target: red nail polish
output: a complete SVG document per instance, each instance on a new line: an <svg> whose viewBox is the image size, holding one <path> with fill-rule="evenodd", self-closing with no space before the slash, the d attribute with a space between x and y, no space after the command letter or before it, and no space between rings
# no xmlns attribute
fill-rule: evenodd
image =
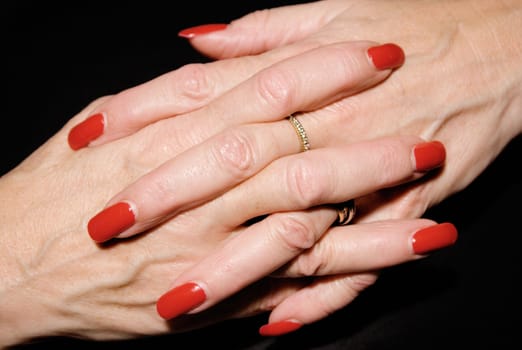
<svg viewBox="0 0 522 350"><path fill-rule="evenodd" d="M287 320L283 321L266 324L259 328L259 334L263 336L277 336L286 334L295 331L303 326L303 324L299 322L291 320Z"/></svg>
<svg viewBox="0 0 522 350"><path fill-rule="evenodd" d="M103 114L99 113L91 116L71 129L68 136L68 142L70 146L73 150L77 150L81 148L86 147L89 143L103 134L104 128L104 119Z"/></svg>
<svg viewBox="0 0 522 350"><path fill-rule="evenodd" d="M444 145L438 141L416 144L413 151L414 155L416 164L416 170L422 172L428 171L435 168L440 167L444 162L446 157L446 153Z"/></svg>
<svg viewBox="0 0 522 350"><path fill-rule="evenodd" d="M195 36L207 34L213 32L222 30L226 29L228 25L226 24L206 24L204 25L203 25L192 27L182 30L178 33L178 36L189 39L194 38Z"/></svg>
<svg viewBox="0 0 522 350"><path fill-rule="evenodd" d="M105 209L91 219L88 224L88 232L92 239L97 242L103 242L109 240L130 227L135 223L135 216L129 204L124 202L120 202Z"/></svg>
<svg viewBox="0 0 522 350"><path fill-rule="evenodd" d="M444 223L425 228L418 231L413 235L412 243L415 254L423 254L442 248L453 245L456 242L458 235L457 231L454 225L450 223Z"/></svg>
<svg viewBox="0 0 522 350"><path fill-rule="evenodd" d="M203 303L206 299L206 295L203 289L198 284L190 282L179 286L169 291L160 297L156 305L157 311L160 316L165 319L171 319L183 314L195 308Z"/></svg>
<svg viewBox="0 0 522 350"><path fill-rule="evenodd" d="M375 67L379 70L391 69L396 68L402 65L405 60L405 56L404 51L398 45L391 43L386 44L369 48L367 52Z"/></svg>

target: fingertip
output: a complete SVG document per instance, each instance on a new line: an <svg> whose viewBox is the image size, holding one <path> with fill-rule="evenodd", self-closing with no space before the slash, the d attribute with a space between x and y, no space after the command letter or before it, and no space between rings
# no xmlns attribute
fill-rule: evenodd
<svg viewBox="0 0 522 350"><path fill-rule="evenodd" d="M87 226L88 232L91 238L98 243L103 243L115 237L135 224L135 215L131 205L125 202L119 202L103 210L90 219Z"/></svg>
<svg viewBox="0 0 522 350"><path fill-rule="evenodd" d="M72 128L68 135L68 143L71 149L76 150L86 147L90 144L89 143L98 138L103 134L105 126L105 118L103 113L97 113L90 116L86 119Z"/></svg>
<svg viewBox="0 0 522 350"><path fill-rule="evenodd" d="M456 228L452 223L447 222L424 228L414 233L411 243L415 254L422 255L447 247L454 245L456 243L458 236L458 232Z"/></svg>
<svg viewBox="0 0 522 350"><path fill-rule="evenodd" d="M446 157L446 151L445 147L443 143L435 140L436 141L425 142L414 145L413 154L415 161L415 167L417 171L422 172L426 172L433 169L437 168L443 165L445 161Z"/></svg>
<svg viewBox="0 0 522 350"><path fill-rule="evenodd" d="M178 36L183 38L190 39L200 36L208 34L214 32L224 30L228 27L228 24L222 23L214 23L210 24L207 24L186 28L178 32Z"/></svg>
<svg viewBox="0 0 522 350"><path fill-rule="evenodd" d="M263 336L278 336L293 332L297 330L303 326L301 322L294 320L286 320L282 321L270 323L264 325L259 328L259 334Z"/></svg>
<svg viewBox="0 0 522 350"><path fill-rule="evenodd" d="M199 284L193 282L189 282L174 288L162 295L158 300L156 304L156 311L162 318L168 320L188 312L205 302L207 298L206 294L203 288L201 288Z"/></svg>
<svg viewBox="0 0 522 350"><path fill-rule="evenodd" d="M398 45L394 43L387 43L381 45L370 47L367 52L370 59L375 68L379 70L395 69L403 65L405 61L405 54L402 48Z"/></svg>

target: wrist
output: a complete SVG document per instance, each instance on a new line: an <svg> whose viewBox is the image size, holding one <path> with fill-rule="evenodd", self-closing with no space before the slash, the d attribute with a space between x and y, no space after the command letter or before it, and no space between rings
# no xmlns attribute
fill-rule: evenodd
<svg viewBox="0 0 522 350"><path fill-rule="evenodd" d="M498 18L495 22L497 25L495 34L498 39L499 50L503 54L504 60L501 68L505 71L500 73L505 76L506 96L507 103L505 116L506 122L504 124L506 132L512 138L522 133L522 95L522 40L520 36L520 23L522 23L522 2L517 0L498 2L500 6L504 6L499 11L501 14L502 18Z"/></svg>
<svg viewBox="0 0 522 350"><path fill-rule="evenodd" d="M487 0L476 1L471 0L461 9L467 13L466 19L459 29L463 38L467 40L468 52L473 56L477 66L477 73L482 75L480 88L491 93L490 102L483 106L500 117L497 123L497 131L506 142L512 139L522 132L522 82L522 41L519 28L522 21L522 2L517 0L492 2Z"/></svg>
<svg viewBox="0 0 522 350"><path fill-rule="evenodd" d="M0 298L2 302L0 305L0 348L24 344L40 338L59 334L58 321L57 314L52 313L50 308L46 307L44 303L40 303L34 296L31 296L30 288L22 288L18 286L14 288L0 292Z"/></svg>

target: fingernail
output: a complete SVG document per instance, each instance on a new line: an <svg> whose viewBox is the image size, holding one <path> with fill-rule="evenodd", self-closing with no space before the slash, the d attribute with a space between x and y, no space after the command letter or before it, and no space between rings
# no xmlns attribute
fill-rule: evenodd
<svg viewBox="0 0 522 350"><path fill-rule="evenodd" d="M450 223L444 223L425 228L418 231L412 236L412 244L415 254L424 254L439 249L453 245L456 242L458 235L457 231L454 225Z"/></svg>
<svg viewBox="0 0 522 350"><path fill-rule="evenodd" d="M444 162L446 157L446 153L444 145L438 141L430 141L432 142L421 143L414 146L413 152L415 160L416 166L416 170L422 172L428 171L435 168L440 167Z"/></svg>
<svg viewBox="0 0 522 350"><path fill-rule="evenodd" d="M73 150L77 150L81 148L86 147L89 143L97 138L103 134L104 128L104 117L102 113L98 113L89 117L71 129L68 136L68 142L70 146Z"/></svg>
<svg viewBox="0 0 522 350"><path fill-rule="evenodd" d="M171 319L186 313L200 305L206 300L206 295L203 289L198 284L191 282L192 283L187 283L170 290L159 298L156 305L157 311L160 316L165 319Z"/></svg>
<svg viewBox="0 0 522 350"><path fill-rule="evenodd" d="M395 44L391 43L385 44L369 48L367 52L375 67L379 70L391 69L396 68L402 65L405 60L405 56L404 52L401 47Z"/></svg>
<svg viewBox="0 0 522 350"><path fill-rule="evenodd" d="M104 242L116 236L130 227L135 223L135 216L130 205L124 202L120 202L105 209L93 217L88 224L88 232L92 239L97 242Z"/></svg>
<svg viewBox="0 0 522 350"><path fill-rule="evenodd" d="M189 39L194 38L195 36L207 34L213 32L222 30L226 29L228 25L224 24L217 23L215 24L208 24L192 27L182 30L178 33L178 36Z"/></svg>
<svg viewBox="0 0 522 350"><path fill-rule="evenodd" d="M259 334L263 336L277 336L286 334L295 331L303 326L303 324L297 321L293 320L287 320L283 321L266 324L259 328Z"/></svg>

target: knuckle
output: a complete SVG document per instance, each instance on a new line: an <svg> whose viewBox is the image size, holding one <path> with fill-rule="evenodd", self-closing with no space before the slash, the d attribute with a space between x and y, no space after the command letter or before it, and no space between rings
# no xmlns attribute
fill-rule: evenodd
<svg viewBox="0 0 522 350"><path fill-rule="evenodd" d="M261 102L272 108L276 112L283 111L291 104L294 99L295 91L295 82L292 76L288 73L277 67L271 67L260 72L256 77L256 81L257 91L261 100Z"/></svg>
<svg viewBox="0 0 522 350"><path fill-rule="evenodd" d="M316 234L314 231L314 226L312 222L304 216L294 215L290 214L278 215L276 220L271 230L274 236L274 240L279 243L281 243L291 252L300 252L313 246L316 241Z"/></svg>
<svg viewBox="0 0 522 350"><path fill-rule="evenodd" d="M238 178L243 178L249 175L253 170L255 166L257 158L253 139L243 128L232 128L217 136L216 141L213 145L213 153L217 164L229 173Z"/></svg>
<svg viewBox="0 0 522 350"><path fill-rule="evenodd" d="M166 85L168 90L165 97L172 100L172 96L178 96L180 93L184 96L191 100L200 101L206 101L212 95L213 87L212 80L209 76L207 67L201 63L194 63L183 66L174 72L176 73L167 76L168 81Z"/></svg>
<svg viewBox="0 0 522 350"><path fill-rule="evenodd" d="M296 266L295 266L297 273L301 276L315 276L322 275L329 270L329 261L332 256L329 252L322 248L320 243L318 243L310 250L305 253L301 254L296 261Z"/></svg>
<svg viewBox="0 0 522 350"><path fill-rule="evenodd" d="M365 273L361 274L355 274L346 279L345 278L346 285L345 283L346 288L352 291L356 294L360 293L375 283L378 277L377 274L371 273Z"/></svg>
<svg viewBox="0 0 522 350"><path fill-rule="evenodd" d="M296 205L300 208L307 208L321 203L327 194L327 185L329 182L323 171L318 171L318 168L305 159L297 159L288 165L286 173L286 182L290 199Z"/></svg>
<svg viewBox="0 0 522 350"><path fill-rule="evenodd" d="M375 283L378 277L378 273L368 272L369 273L364 273L348 275L344 278L336 279L334 283L331 287L337 291L344 295L345 300L353 301L366 289Z"/></svg>
<svg viewBox="0 0 522 350"><path fill-rule="evenodd" d="M241 21L243 21L252 25L253 23L257 23L259 25L254 27L258 28L260 24L265 24L269 21L270 15L272 11L271 9L259 9L251 12L246 15L241 19L237 19L231 22L234 23L238 23Z"/></svg>

